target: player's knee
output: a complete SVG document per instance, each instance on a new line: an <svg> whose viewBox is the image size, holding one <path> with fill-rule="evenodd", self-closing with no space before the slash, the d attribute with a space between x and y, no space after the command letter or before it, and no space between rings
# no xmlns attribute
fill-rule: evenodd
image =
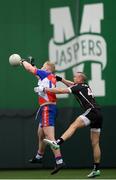
<svg viewBox="0 0 116 180"><path fill-rule="evenodd" d="M92 147L95 147L99 145L99 140L93 140L91 141Z"/></svg>
<svg viewBox="0 0 116 180"><path fill-rule="evenodd" d="M53 135L54 134L49 133L45 133L45 138L51 140L53 140L54 142L55 139Z"/></svg>
<svg viewBox="0 0 116 180"><path fill-rule="evenodd" d="M71 128L75 131L76 129L81 128L82 125L80 121L76 121L73 123L72 124L70 127Z"/></svg>

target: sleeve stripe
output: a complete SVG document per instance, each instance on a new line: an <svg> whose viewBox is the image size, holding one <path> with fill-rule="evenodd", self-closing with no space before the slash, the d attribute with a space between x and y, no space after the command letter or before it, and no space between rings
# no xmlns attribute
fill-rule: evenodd
<svg viewBox="0 0 116 180"><path fill-rule="evenodd" d="M35 68L34 73L36 76L37 74L37 68Z"/></svg>
<svg viewBox="0 0 116 180"><path fill-rule="evenodd" d="M68 87L69 92L72 93L72 91L70 87Z"/></svg>

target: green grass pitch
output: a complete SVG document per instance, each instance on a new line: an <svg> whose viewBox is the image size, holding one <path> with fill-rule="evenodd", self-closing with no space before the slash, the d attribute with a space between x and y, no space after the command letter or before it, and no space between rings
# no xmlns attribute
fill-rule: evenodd
<svg viewBox="0 0 116 180"><path fill-rule="evenodd" d="M0 170L0 179L85 179L87 178L87 174L91 171L88 169L66 169L62 170L56 174L54 175L50 175L51 169L44 169L46 170L38 169L29 169L27 170ZM102 169L101 172L101 176L97 177L96 179L116 179L116 169Z"/></svg>

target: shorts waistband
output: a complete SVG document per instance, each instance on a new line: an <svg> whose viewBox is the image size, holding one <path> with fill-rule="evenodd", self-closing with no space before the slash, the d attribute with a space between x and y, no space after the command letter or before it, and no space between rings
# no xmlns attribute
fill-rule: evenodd
<svg viewBox="0 0 116 180"><path fill-rule="evenodd" d="M45 103L40 105L40 107L44 106L45 105L56 105L56 102L47 102Z"/></svg>

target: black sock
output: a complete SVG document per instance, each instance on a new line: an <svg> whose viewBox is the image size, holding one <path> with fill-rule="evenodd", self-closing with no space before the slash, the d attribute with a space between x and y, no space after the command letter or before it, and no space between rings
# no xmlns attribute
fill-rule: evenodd
<svg viewBox="0 0 116 180"><path fill-rule="evenodd" d="M55 142L59 145L60 145L65 141L61 138L60 138Z"/></svg>
<svg viewBox="0 0 116 180"><path fill-rule="evenodd" d="M99 167L100 163L94 163L94 170L99 170Z"/></svg>

